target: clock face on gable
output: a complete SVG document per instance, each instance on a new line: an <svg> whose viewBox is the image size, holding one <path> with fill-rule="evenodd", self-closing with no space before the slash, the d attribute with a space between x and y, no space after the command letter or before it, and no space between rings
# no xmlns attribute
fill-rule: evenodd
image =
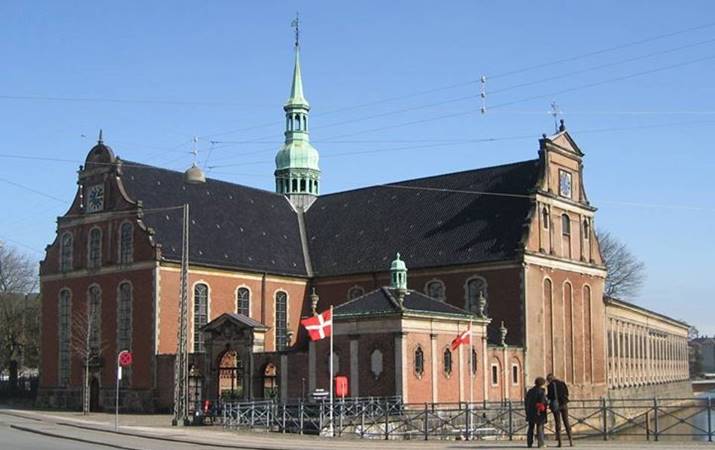
<svg viewBox="0 0 715 450"><path fill-rule="evenodd" d="M104 206L104 185L95 185L87 188L86 193L86 212L90 213L95 212L102 211Z"/></svg>
<svg viewBox="0 0 715 450"><path fill-rule="evenodd" d="M572 178L571 173L560 169L559 174L559 195L564 197L571 198L572 196Z"/></svg>

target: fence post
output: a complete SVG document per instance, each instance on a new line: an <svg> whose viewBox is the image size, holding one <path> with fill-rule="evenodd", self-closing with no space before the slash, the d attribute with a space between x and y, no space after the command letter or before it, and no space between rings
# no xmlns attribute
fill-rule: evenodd
<svg viewBox="0 0 715 450"><path fill-rule="evenodd" d="M339 425L338 436L341 437L342 435L343 423L344 411L345 407L344 400L340 407L339 420Z"/></svg>
<svg viewBox="0 0 715 450"><path fill-rule="evenodd" d="M286 406L287 406L284 402L283 407L282 426L282 432L285 433L286 431Z"/></svg>
<svg viewBox="0 0 715 450"><path fill-rule="evenodd" d="M424 440L427 441L428 439L428 425L429 427L428 420L428 406L427 402L425 402L424 407L424 414L423 425L424 429L423 430L424 436Z"/></svg>
<svg viewBox="0 0 715 450"><path fill-rule="evenodd" d="M645 425L646 437L647 441L650 441L650 416L649 411L646 411L645 414Z"/></svg>
<svg viewBox="0 0 715 450"><path fill-rule="evenodd" d="M659 441L659 428L658 407L658 399L654 398L653 402L654 406L654 439L656 442Z"/></svg>
<svg viewBox="0 0 715 450"><path fill-rule="evenodd" d="M304 429L304 403L302 399L299 404L299 423L300 429L299 434L303 435Z"/></svg>
<svg viewBox="0 0 715 450"><path fill-rule="evenodd" d="M708 441L711 442L713 441L712 418L712 399L710 394L708 394L707 411L708 433Z"/></svg>
<svg viewBox="0 0 715 450"><path fill-rule="evenodd" d="M255 414L255 405L253 401L252 400L250 407L251 407L251 411L250 428L252 429L254 428Z"/></svg>
<svg viewBox="0 0 715 450"><path fill-rule="evenodd" d="M361 438L364 438L365 432L365 406L364 404L361 408L361 429L360 434Z"/></svg>
<svg viewBox="0 0 715 450"><path fill-rule="evenodd" d="M388 402L387 398L385 398L384 407L384 424L385 428L384 433L385 440L389 440L389 421L388 406Z"/></svg>
<svg viewBox="0 0 715 450"><path fill-rule="evenodd" d="M606 441L608 440L608 415L606 399L602 397L601 402L602 418L603 436L603 440Z"/></svg>
<svg viewBox="0 0 715 450"><path fill-rule="evenodd" d="M511 400L508 400L508 423L509 429L508 433L509 435L509 440L512 441L513 439L513 405Z"/></svg>
<svg viewBox="0 0 715 450"><path fill-rule="evenodd" d="M466 431L466 440L470 440L471 438L472 428L471 421L472 417L471 416L472 407L470 403L466 403L466 415L465 419Z"/></svg>

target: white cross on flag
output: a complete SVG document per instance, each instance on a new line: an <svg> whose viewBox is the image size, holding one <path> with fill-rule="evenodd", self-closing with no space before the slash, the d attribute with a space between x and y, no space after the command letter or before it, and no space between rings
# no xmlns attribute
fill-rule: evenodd
<svg viewBox="0 0 715 450"><path fill-rule="evenodd" d="M452 351L453 351L463 344L471 345L471 322L468 328L452 341L451 346Z"/></svg>
<svg viewBox="0 0 715 450"><path fill-rule="evenodd" d="M331 310L327 310L322 313L306 319L301 320L301 324L305 327L309 334L311 340L314 341L320 340L332 335L332 315Z"/></svg>

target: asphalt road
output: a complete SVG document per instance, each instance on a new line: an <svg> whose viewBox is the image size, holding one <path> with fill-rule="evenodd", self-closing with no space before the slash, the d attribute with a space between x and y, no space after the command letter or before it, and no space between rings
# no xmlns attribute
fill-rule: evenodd
<svg viewBox="0 0 715 450"><path fill-rule="evenodd" d="M377 448L384 450L460 450L526 448L524 441L472 441L466 442L433 440L427 441L373 441L320 439L287 434L248 432L244 433L213 431L206 429L178 428L162 428L131 426L122 427L122 434L113 433L109 422L93 422L73 420L67 416L39 414L28 411L0 410L0 450L78 450L111 448L129 450L247 449L277 450L290 449L317 450L363 450ZM679 442L656 442L577 441L577 449L603 450L616 449L620 450L689 449L715 449L715 444L683 440Z"/></svg>

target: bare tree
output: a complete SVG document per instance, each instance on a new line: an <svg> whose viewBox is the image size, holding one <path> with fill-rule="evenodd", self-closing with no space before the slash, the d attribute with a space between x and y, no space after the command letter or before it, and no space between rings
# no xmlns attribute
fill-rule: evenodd
<svg viewBox="0 0 715 450"><path fill-rule="evenodd" d="M70 351L81 361L84 370L83 395L83 414L87 415L90 411L90 368L99 364L101 356L107 346L100 341L100 312L98 304L93 304L89 299L84 308L76 309L71 316L71 328Z"/></svg>
<svg viewBox="0 0 715 450"><path fill-rule="evenodd" d="M607 277L605 282L604 295L616 298L631 298L637 296L643 285L646 277L645 268L645 264L636 257L625 244L612 235L611 233L603 230L597 230L597 236L602 256L608 271Z"/></svg>
<svg viewBox="0 0 715 450"><path fill-rule="evenodd" d="M8 369L11 389L16 388L18 366L32 365L36 368L39 343L39 297L33 293L37 287L37 267L30 257L0 241L0 372Z"/></svg>

